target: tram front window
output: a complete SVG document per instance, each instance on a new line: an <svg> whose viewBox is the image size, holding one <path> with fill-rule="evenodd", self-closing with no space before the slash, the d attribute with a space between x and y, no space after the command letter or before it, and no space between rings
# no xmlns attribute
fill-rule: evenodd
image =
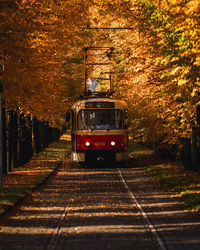
<svg viewBox="0 0 200 250"><path fill-rule="evenodd" d="M121 110L113 110L115 109L109 110L104 110L100 109L102 110L80 110L78 114L78 118L77 123L78 121L78 129L81 130L102 130L119 129L123 129L123 111Z"/></svg>

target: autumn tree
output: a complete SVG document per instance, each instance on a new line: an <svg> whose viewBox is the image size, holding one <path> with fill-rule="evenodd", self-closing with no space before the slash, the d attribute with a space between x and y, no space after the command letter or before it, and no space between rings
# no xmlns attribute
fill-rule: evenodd
<svg viewBox="0 0 200 250"><path fill-rule="evenodd" d="M1 29L0 46L1 61L5 64L5 73L4 77L5 87L4 99L8 109L16 109L20 112L36 117L41 120L45 119L55 125L63 124L65 110L73 100L77 96L83 91L83 48L91 45L114 47L115 95L126 99L129 104L130 124L130 129L134 138L141 141L155 143L161 141L172 143L177 143L180 138L187 138L191 137L193 127L197 125L196 120L196 109L199 104L199 17L199 0L193 0L186 1L180 0L109 0L105 2L99 0L89 1L85 0L65 1L21 1L15 0L11 1L1 1L0 6ZM93 27L131 27L131 30L100 30L80 29L84 27Z"/></svg>
<svg viewBox="0 0 200 250"><path fill-rule="evenodd" d="M91 31L95 38L96 44L100 45L109 46L114 48L114 61L115 83L115 96L125 99L128 103L129 108L130 132L134 140L154 144L159 141L161 141L166 134L160 113L162 101L159 94L160 88L160 84L152 84L155 82L158 66L151 62L155 59L155 55L152 55L148 50L146 46L148 40L141 32L140 34L137 20L131 19L132 7L131 9L130 1L107 1L105 4L100 1L96 1L96 5L91 13L95 13L95 15L91 15L91 21L94 26L101 27L130 28L132 29L116 29Z"/></svg>
<svg viewBox="0 0 200 250"><path fill-rule="evenodd" d="M49 121L52 125L57 126L61 125L64 121L64 114L74 97L78 95L82 87L83 69L81 65L82 57L82 49L86 35L82 33L81 27L86 25L88 18L88 1L74 1L13 1L8 2L1 2L1 9L0 13L1 21L1 30L2 34L0 43L1 45L1 59L5 66L5 72L4 76L5 88L4 97L7 109L15 109L19 112L36 117L40 120L44 120Z"/></svg>
<svg viewBox="0 0 200 250"><path fill-rule="evenodd" d="M120 26L127 26L133 28L132 32L120 33L113 32L106 36L116 49L116 70L119 74L116 91L123 97L129 100L132 105L130 112L132 125L137 121L139 130L132 126L132 130L139 136L146 140L148 133L142 135L140 131L152 131L150 124L159 135L154 137L170 143L178 143L180 138L191 138L192 128L197 125L196 120L196 109L199 104L199 20L198 16L199 6L199 1L188 1L174 0L168 1L144 0L140 1L134 0L111 0L104 3L98 0L99 8L99 14L106 17L98 19L101 25ZM152 116L156 118L151 122L147 122L148 125L143 125L145 120L151 121ZM140 120L135 112L141 113ZM152 138L150 132L148 137Z"/></svg>

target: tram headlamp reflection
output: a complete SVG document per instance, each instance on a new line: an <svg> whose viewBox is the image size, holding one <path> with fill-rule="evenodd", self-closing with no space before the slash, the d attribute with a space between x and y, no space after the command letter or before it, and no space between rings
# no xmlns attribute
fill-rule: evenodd
<svg viewBox="0 0 200 250"><path fill-rule="evenodd" d="M85 141L85 146L88 147L92 144L91 143L87 141L86 143Z"/></svg>
<svg viewBox="0 0 200 250"><path fill-rule="evenodd" d="M113 141L112 140L110 144L112 145L110 146L115 146L117 144Z"/></svg>

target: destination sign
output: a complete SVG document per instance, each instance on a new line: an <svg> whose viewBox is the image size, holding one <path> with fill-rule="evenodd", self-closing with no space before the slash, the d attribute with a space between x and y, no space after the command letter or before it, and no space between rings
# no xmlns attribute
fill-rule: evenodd
<svg viewBox="0 0 200 250"><path fill-rule="evenodd" d="M114 107L114 102L86 102L85 104L85 108L114 108L115 106Z"/></svg>

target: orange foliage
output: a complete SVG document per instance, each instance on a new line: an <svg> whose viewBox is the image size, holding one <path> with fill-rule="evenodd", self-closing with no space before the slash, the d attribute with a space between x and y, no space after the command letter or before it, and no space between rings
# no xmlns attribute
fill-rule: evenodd
<svg viewBox="0 0 200 250"><path fill-rule="evenodd" d="M55 125L61 125L64 121L64 113L75 97L80 94L83 89L84 74L83 69L83 47L90 46L107 46L114 47L115 88L116 96L126 99L129 104L130 131L136 140L151 142L155 142L163 140L173 143L177 142L179 137L190 137L192 126L196 126L196 108L199 104L200 82L199 78L200 66L200 49L199 33L200 27L199 16L200 4L198 0L185 1L181 0L109 0L105 1L99 0L90 1L86 0L34 1L22 1L12 0L9 4L5 2L0 2L0 28L1 32L0 41L0 60L5 66L4 82L5 86L4 97L7 109L16 109L20 112L34 116L41 120L45 119ZM81 27L131 27L133 30L81 30Z"/></svg>

